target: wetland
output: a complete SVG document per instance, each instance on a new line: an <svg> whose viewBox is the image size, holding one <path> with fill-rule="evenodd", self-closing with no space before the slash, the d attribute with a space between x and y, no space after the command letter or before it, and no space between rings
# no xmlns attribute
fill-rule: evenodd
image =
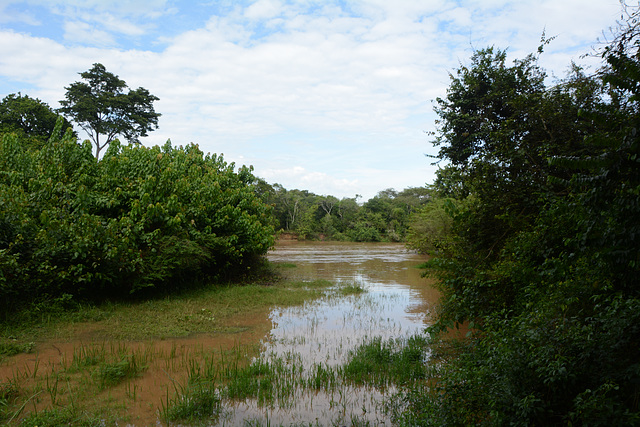
<svg viewBox="0 0 640 427"><path fill-rule="evenodd" d="M0 358L0 391L4 421L11 425L54 425L58 422L81 425L393 425L393 410L398 410L397 385L366 359L371 353L387 370L410 376L410 368L404 368L396 350L416 345L421 365L429 357L422 338L439 295L417 267L425 258L397 244L283 241L267 256L284 278L277 283L213 288L141 303L87 308L73 319L49 319L28 331L10 331L1 337L5 346L11 344L26 351Z"/></svg>

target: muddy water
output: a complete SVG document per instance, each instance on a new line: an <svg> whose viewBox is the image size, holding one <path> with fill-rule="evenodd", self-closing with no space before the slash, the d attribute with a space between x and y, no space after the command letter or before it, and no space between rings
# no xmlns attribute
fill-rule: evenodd
<svg viewBox="0 0 640 427"><path fill-rule="evenodd" d="M363 342L375 337L386 339L407 337L423 330L429 324L430 312L438 297L437 292L415 266L425 261L424 257L406 250L401 244L381 244L287 241L280 244L268 257L274 262L295 264L295 268L289 268L288 275L303 280L326 279L336 283L337 287L348 285L358 285L367 291L361 294L341 296L339 292L326 298L301 307L273 310L270 316L273 326L261 357L266 360L278 358L298 360L303 368L299 375L309 375L316 365L334 367L344 363L350 352ZM249 421L264 425L287 425L303 423L317 423L321 425L351 425L354 420L371 425L391 425L383 404L395 391L346 386L329 392L298 391L294 402L279 403L270 408L259 407L256 402L250 401L228 406L224 417L220 420L219 425L241 425Z"/></svg>
<svg viewBox="0 0 640 427"><path fill-rule="evenodd" d="M100 333L100 323L79 325L72 335L64 339L53 338L36 344L35 353L15 356L0 361L0 381L19 379L26 396L32 396L22 414L68 405L84 386L93 383L90 372L76 374L71 368L75 355L84 348L107 348L103 351L109 358L117 358L121 351L145 357L148 368L142 376L100 392L82 406L90 412L102 408L127 420L123 425L159 426L158 411L163 401L174 392L174 382L185 383L188 369L192 361L236 347L262 342L262 353L259 357L266 360L280 358L297 361L301 367L299 376L308 376L315 366L336 367L347 361L349 352L372 337L401 338L422 330L429 324L429 313L439 296L415 266L424 261L424 257L406 251L401 244L367 244L289 241L280 244L268 255L273 262L295 264L294 268L285 268L287 276L304 280L326 279L336 284L336 292L327 297L304 306L285 309L275 308L254 313L243 313L226 320L226 326L239 332L221 332L146 342L126 342L105 340ZM344 386L327 392L297 390L292 402L275 402L268 409L252 401L226 403L225 414L213 425L283 425L316 423L320 425L351 425L354 418L372 425L391 425L382 405L394 391ZM355 284L366 289L365 293L344 296L337 291L340 286ZM51 391L31 392L42 389L50 381L61 385L55 396Z"/></svg>
<svg viewBox="0 0 640 427"><path fill-rule="evenodd" d="M287 242L277 247L269 257L272 261L292 263L297 266L289 274L294 277L309 280L322 278L340 285L356 285L365 289L366 293L340 298L328 298L307 306L273 311L271 317L274 325L268 348L271 352L281 353L293 350L303 353L310 361L337 364L346 361L342 355L361 343L367 337L397 338L414 334L428 325L430 310L438 297L437 291L421 275L421 270L415 267L425 261L424 257L406 250L402 245L388 244L317 242L297 243ZM290 341L296 337L305 337L306 346L297 345L291 349L281 344ZM330 358L323 353L330 353L334 350L340 350L341 355ZM318 352L316 347L325 345L326 351Z"/></svg>

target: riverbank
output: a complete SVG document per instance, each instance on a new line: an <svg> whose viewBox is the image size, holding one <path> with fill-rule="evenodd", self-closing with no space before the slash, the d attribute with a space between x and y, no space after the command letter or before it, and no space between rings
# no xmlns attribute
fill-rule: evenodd
<svg viewBox="0 0 640 427"><path fill-rule="evenodd" d="M190 366L206 358L217 360L232 352L240 352L246 355L255 354L271 329L270 310L275 306L285 307L302 304L323 296L330 283L325 281L307 282L282 281L276 284L212 287L174 296L137 303L106 304L98 307L84 307L72 312L45 314L40 321L29 325L5 325L0 340L0 421L15 425L31 417L35 425L52 425L69 418L93 425L92 420L106 420L109 426L117 422L137 425L155 425L163 401L175 394L175 387L185 382Z"/></svg>
<svg viewBox="0 0 640 427"><path fill-rule="evenodd" d="M418 336L428 322L428 314L436 296L416 267L421 257L405 250L402 245L334 242L288 242L280 244L269 258L288 278L283 281L239 286L218 286L134 304L110 304L97 307L82 307L75 311L44 316L32 325L5 326L0 341L5 349L24 353L0 356L0 421L12 425L152 425L178 423L182 425L296 425L314 418L322 425L332 422L389 425L392 416L386 407L395 401L397 379L383 379L390 358L400 358L405 346L413 346L415 368L401 368L410 372L424 370L425 341Z"/></svg>

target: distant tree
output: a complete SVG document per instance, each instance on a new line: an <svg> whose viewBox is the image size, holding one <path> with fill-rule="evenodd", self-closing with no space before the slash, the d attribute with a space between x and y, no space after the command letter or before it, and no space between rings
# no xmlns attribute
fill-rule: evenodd
<svg viewBox="0 0 640 427"><path fill-rule="evenodd" d="M357 195L353 198L343 198L339 203L337 207L336 214L338 218L337 227L340 232L345 232L348 228L355 220L360 208L357 201L361 196Z"/></svg>
<svg viewBox="0 0 640 427"><path fill-rule="evenodd" d="M323 215L327 215L331 216L332 213L335 207L339 205L340 201L335 197L330 195L328 196L323 196L319 201L319 206Z"/></svg>
<svg viewBox="0 0 640 427"><path fill-rule="evenodd" d="M127 84L117 76L107 71L102 64L97 63L89 70L79 74L87 82L75 82L66 88L65 100L60 101L62 107L58 110L69 117L88 133L96 149L95 153L97 159L101 150L113 141L118 135L122 135L131 143L139 143L139 137L146 136L148 132L157 129L160 114L155 112L153 102L159 99L143 87L126 92ZM105 139L101 141L100 135L106 135Z"/></svg>
<svg viewBox="0 0 640 427"><path fill-rule="evenodd" d="M16 132L25 137L34 146L39 147L51 137L55 127L58 115L49 105L38 99L19 94L8 94L0 104L0 132ZM62 128L62 132L72 126L65 118Z"/></svg>

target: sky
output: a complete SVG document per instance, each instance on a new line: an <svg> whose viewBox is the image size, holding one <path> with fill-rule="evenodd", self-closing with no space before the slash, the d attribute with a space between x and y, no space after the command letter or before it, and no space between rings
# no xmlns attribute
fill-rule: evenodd
<svg viewBox="0 0 640 427"><path fill-rule="evenodd" d="M0 97L19 92L59 108L68 86L82 78L78 75L99 62L133 88L144 87L160 99L153 106L161 115L158 128L140 141L146 146L163 145L169 138L174 146L196 143L203 152L222 154L227 162L254 166L254 174L270 183L343 198L360 195L364 201L391 187L399 191L432 183L438 166L427 155L437 154L429 133L435 131L434 99L446 96L450 73L468 62L474 50L492 46L507 50L509 62L536 51L543 33L553 40L539 59L551 78L564 76L572 60L594 70L599 61L583 55L593 52L622 15L619 0L252 0L242 1L220 0L0 0Z"/></svg>

